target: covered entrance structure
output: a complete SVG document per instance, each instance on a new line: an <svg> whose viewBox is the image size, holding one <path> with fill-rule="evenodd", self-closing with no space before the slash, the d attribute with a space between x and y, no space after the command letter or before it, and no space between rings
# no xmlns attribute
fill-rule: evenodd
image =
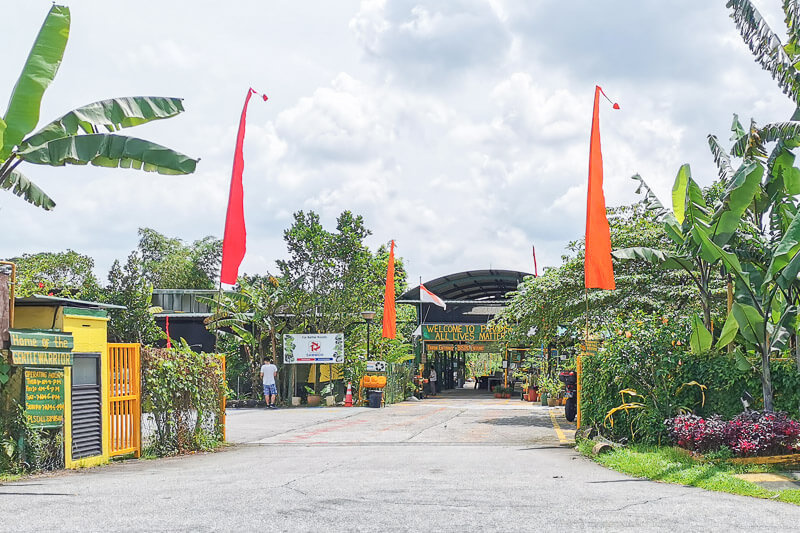
<svg viewBox="0 0 800 533"><path fill-rule="evenodd" d="M405 292L398 298L397 303L415 305L419 327L414 342L416 363L426 370L431 366L436 369L439 389L450 389L462 386L467 373L468 354L484 354L483 360L488 363L483 370L487 373L481 384L489 388L505 379L505 371L496 371L506 353L505 332L488 326L488 322L508 305L507 293L516 290L528 273L509 270L488 269L467 271L451 274L424 282L425 287L445 302L446 309L420 300L420 291L418 286Z"/></svg>

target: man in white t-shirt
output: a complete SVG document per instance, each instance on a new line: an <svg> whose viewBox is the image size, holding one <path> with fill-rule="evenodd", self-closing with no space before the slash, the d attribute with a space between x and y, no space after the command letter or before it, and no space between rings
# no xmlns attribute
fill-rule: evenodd
<svg viewBox="0 0 800 533"><path fill-rule="evenodd" d="M277 397L276 379L278 371L277 367L272 362L272 358L265 358L260 370L260 374L262 379L264 395L268 408L273 409L278 408L275 404Z"/></svg>
<svg viewBox="0 0 800 533"><path fill-rule="evenodd" d="M437 375L436 371L433 366L431 366L429 374L430 393L431 397L436 395Z"/></svg>

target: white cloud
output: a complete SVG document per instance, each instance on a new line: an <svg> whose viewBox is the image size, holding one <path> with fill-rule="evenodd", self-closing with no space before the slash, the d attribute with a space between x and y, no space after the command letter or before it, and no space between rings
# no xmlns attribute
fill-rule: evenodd
<svg viewBox="0 0 800 533"><path fill-rule="evenodd" d="M315 209L329 228L345 208L365 216L372 247L396 238L412 280L490 266L531 271L530 244L536 244L539 266L558 264L565 243L583 234L589 133L594 85L599 82L623 107L618 113L605 104L601 116L607 202L611 205L636 201L630 176L638 171L665 200L679 165L689 161L700 184L708 185L716 174L705 142L708 132L726 140L732 112L764 122L786 119L794 109L749 54L722 6L680 0L676 3L584 2L575 3L513 2L506 0L347 0L320 4L241 2L221 11L214 2L169 2L159 18L111 4L99 11L91 0L74 0L70 48L59 76L45 97L43 117L52 118L81 103L119 94L163 94L185 96L186 114L130 131L201 159L197 174L187 177L167 177L130 171L89 168L58 169L19 167L58 201L56 212L44 213L7 194L0 196L0 212L17 230L4 233L4 255L69 248L93 255L103 276L114 258L124 258L136 243L136 228L145 225L188 241L210 234L221 236L240 109L247 86L268 92L269 102L252 101L248 116L244 179L249 242L243 270L263 272L285 253L281 235L298 209ZM22 2L11 11L16 21L3 36L6 47L32 39L48 6ZM98 45L91 32L122 19L138 31ZM0 77L0 89L10 91L25 53L18 53ZM192 10L191 21L176 23L187 8ZM782 21L772 10L769 20Z"/></svg>

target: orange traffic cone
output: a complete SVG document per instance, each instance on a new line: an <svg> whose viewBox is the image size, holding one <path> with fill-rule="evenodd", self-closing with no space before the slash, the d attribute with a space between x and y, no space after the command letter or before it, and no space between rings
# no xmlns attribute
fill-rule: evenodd
<svg viewBox="0 0 800 533"><path fill-rule="evenodd" d="M351 384L349 381L348 384L345 399L345 407L352 407L353 405L353 400L352 395Z"/></svg>

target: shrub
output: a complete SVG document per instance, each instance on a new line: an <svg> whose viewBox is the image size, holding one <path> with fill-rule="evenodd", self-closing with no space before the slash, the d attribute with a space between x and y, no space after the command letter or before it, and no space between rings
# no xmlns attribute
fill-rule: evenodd
<svg viewBox="0 0 800 533"><path fill-rule="evenodd" d="M757 399L754 408L759 408L761 392L760 373L752 368L741 368L734 357L727 353L691 354L686 346L690 331L689 325L681 318L639 316L627 320L619 319L612 324L611 333L596 356L583 358L582 387L582 422L610 439L626 438L634 442L657 443L668 438L664 420L673 418L683 411L690 411L708 420L711 415L720 415L725 421L741 413L742 405L739 399L744 391L748 391ZM800 376L791 358L771 361L776 410L796 412L800 399ZM620 391L631 388L642 396L643 408L616 414L616 422L613 427L604 422L608 412L621 404ZM693 381L707 387L701 395L698 387L680 387Z"/></svg>
<svg viewBox="0 0 800 533"><path fill-rule="evenodd" d="M800 451L800 423L790 418L785 412L771 413L764 413L757 411L747 411L726 422L717 416L706 419L693 415L681 415L665 421L671 440L679 447L703 453L716 452L727 448L735 455L741 457L787 454Z"/></svg>
<svg viewBox="0 0 800 533"><path fill-rule="evenodd" d="M155 430L146 447L147 451L156 455L170 455L211 448L222 440L221 411L221 401L229 393L218 355L193 352L182 338L180 345L170 349L147 348L142 351L143 385L143 411L151 414L155 424Z"/></svg>

